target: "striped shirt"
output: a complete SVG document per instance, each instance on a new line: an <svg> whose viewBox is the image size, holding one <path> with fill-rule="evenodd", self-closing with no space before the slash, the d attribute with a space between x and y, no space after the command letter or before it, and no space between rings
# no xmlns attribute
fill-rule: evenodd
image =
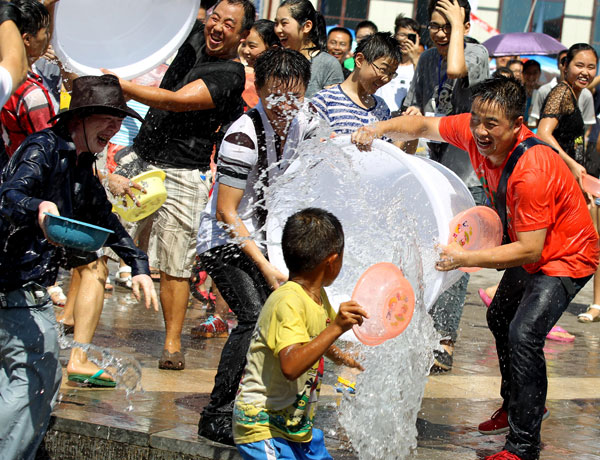
<svg viewBox="0 0 600 460"><path fill-rule="evenodd" d="M6 150L10 158L27 136L34 133L50 127L49 119L54 116L54 112L52 102L40 76L30 71L26 80L7 101L0 112L0 121L2 125L2 135Z"/></svg>
<svg viewBox="0 0 600 460"><path fill-rule="evenodd" d="M372 108L368 109L359 106L348 97L342 90L340 84L334 87L318 92L311 100L320 116L328 122L333 130L337 134L350 134L362 126L380 121L389 119L391 116L389 108L382 98L373 94L376 103Z"/></svg>

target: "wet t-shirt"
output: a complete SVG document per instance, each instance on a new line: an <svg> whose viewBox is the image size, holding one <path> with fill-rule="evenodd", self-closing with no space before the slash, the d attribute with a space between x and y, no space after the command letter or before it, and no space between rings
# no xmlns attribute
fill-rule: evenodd
<svg viewBox="0 0 600 460"><path fill-rule="evenodd" d="M208 89L215 105L214 109L180 112L173 112L154 108L150 109L134 143L134 150L145 160L155 165L174 168L198 169L205 170L209 168L213 147L219 138L218 130L222 134L231 122L243 114L242 94L245 83L245 72L242 64L232 61L210 56L206 53L203 23L197 21L189 36L180 48L176 57L164 76L160 87L172 91L177 91L193 81L202 80Z"/></svg>
<svg viewBox="0 0 600 460"><path fill-rule="evenodd" d="M300 111L292 122L285 142L280 153L277 152L276 135L260 101L256 107L263 124L266 147L267 171L260 167L258 137L253 120L245 113L230 126L219 149L216 179L212 193L201 216L197 240L197 253L201 254L217 246L225 245L234 242L229 232L217 218L217 203L221 184L245 191L237 207L239 215L250 234L257 236L256 232L261 229L257 209L259 202L259 195L257 188L262 174L267 174L267 183L272 183L287 167L298 151L299 143L314 136L318 127L318 118L307 111ZM259 238L254 238L261 249L266 250Z"/></svg>
<svg viewBox="0 0 600 460"><path fill-rule="evenodd" d="M233 431L235 443L240 444L250 443L277 437L296 442L309 442L312 438L312 428L324 367L323 356L318 360L303 374L295 380L289 380L284 376L280 366L279 353L288 346L306 343L318 336L336 316L328 300L324 290L322 290L322 305L317 304L304 290L299 284L289 281L272 293L267 300L260 314L247 355L247 362L235 402L233 417Z"/></svg>
<svg viewBox="0 0 600 460"><path fill-rule="evenodd" d="M527 150L519 160L508 181L506 197L508 228L511 241L517 241L516 232L524 232L547 229L546 239L540 260L535 263L522 265L530 274L540 271L549 276L568 276L578 278L594 274L598 261L598 238L582 193L570 170L558 154L548 147L541 145L537 145ZM502 171L512 151L502 165L495 167L478 152L475 141L469 127L472 114L461 114L440 119L439 131L445 141L467 151L476 173L480 180L489 199L495 204L496 194ZM524 124L515 145L534 135Z"/></svg>

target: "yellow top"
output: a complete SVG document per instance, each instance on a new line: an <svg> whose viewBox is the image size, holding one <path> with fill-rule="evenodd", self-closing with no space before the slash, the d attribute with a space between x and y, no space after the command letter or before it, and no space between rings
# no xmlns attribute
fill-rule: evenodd
<svg viewBox="0 0 600 460"><path fill-rule="evenodd" d="M281 437L294 442L309 442L312 438L312 427L323 371L323 357L299 378L293 381L286 379L281 370L279 359L279 352L290 345L309 342L319 335L336 316L323 289L322 291L322 305L317 304L304 290L299 284L291 281L286 283L271 294L267 300L260 314L252 339L247 357L247 363L234 406L233 431L236 444L245 444L276 437Z"/></svg>

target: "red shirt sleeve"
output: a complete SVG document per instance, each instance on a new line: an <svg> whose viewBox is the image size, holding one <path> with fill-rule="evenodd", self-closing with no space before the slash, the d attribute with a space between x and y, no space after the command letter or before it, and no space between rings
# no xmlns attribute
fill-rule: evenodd
<svg viewBox="0 0 600 460"><path fill-rule="evenodd" d="M462 150L469 151L469 143L473 139L470 127L471 113L464 113L459 115L447 116L440 119L439 130L441 137L448 143Z"/></svg>

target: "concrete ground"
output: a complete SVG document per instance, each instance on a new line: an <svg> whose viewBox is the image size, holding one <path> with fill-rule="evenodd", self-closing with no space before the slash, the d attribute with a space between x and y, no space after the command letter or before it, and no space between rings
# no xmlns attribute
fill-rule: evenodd
<svg viewBox="0 0 600 460"><path fill-rule="evenodd" d="M61 401L53 412L55 416L45 441L45 458L75 459L172 458L238 458L235 451L209 442L196 435L199 412L207 402L224 339L197 340L190 337L190 328L202 321L205 311L196 303L189 308L183 336L187 365L185 371L166 371L157 369L157 361L161 353L164 336L162 315L145 309L132 301L129 292L117 287L115 292L107 296L101 322L94 340L96 346L114 348L134 356L141 363L143 392L131 396L131 411L124 390L81 388L63 378ZM487 327L485 317L486 310L477 293L478 288L494 284L502 274L493 270L483 270L472 274L452 371L429 378L418 422L418 448L410 458L422 460L481 459L502 449L504 436L482 436L475 428L499 407L499 369L492 336ZM591 301L592 287L590 282L576 298L558 323L577 337L573 343L547 341L545 350L549 377L548 406L552 414L542 427L543 450L540 459L556 460L568 458L580 460L600 459L600 419L598 405L600 394L600 324L582 324L577 322L577 314L584 311ZM337 425L335 403L337 396L327 377L322 392L322 409L316 425ZM344 441L343 430L337 430L336 438L325 438L335 459L356 458ZM61 361L66 365L69 350L62 350Z"/></svg>

